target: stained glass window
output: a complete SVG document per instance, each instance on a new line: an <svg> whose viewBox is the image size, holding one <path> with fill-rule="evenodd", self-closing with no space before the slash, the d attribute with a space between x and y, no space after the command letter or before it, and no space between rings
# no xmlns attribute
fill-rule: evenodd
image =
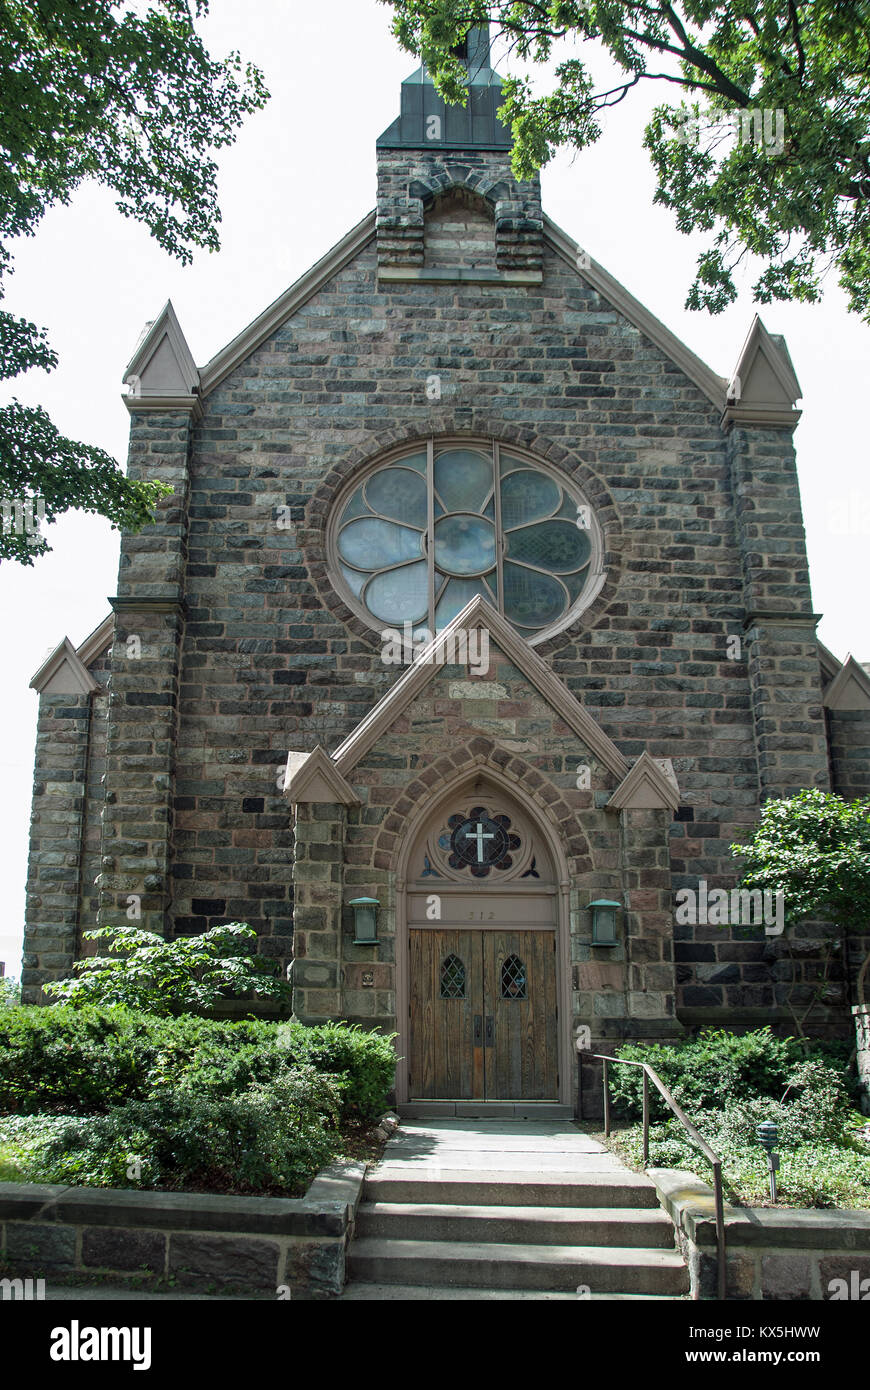
<svg viewBox="0 0 870 1390"><path fill-rule="evenodd" d="M524 964L518 956L513 954L508 956L502 964L501 975L501 998L507 1000L523 1000L527 998L527 978Z"/></svg>
<svg viewBox="0 0 870 1390"><path fill-rule="evenodd" d="M466 988L466 973L464 964L458 956L451 953L443 961L440 972L440 998L445 999L464 999Z"/></svg>
<svg viewBox="0 0 870 1390"><path fill-rule="evenodd" d="M511 819L505 814L490 816L485 807L475 806L467 814L459 813L452 814L447 823L449 835L441 838L448 842L441 847L450 849L448 864L453 869L468 868L473 877L487 877L492 868L506 870L513 866L512 854L522 846L519 836L510 830Z"/></svg>
<svg viewBox="0 0 870 1390"><path fill-rule="evenodd" d="M497 443L439 444L417 445L374 470L342 501L332 529L333 560L348 603L374 624L392 628L411 623L415 642L442 630L477 593L499 610L524 635L533 640L587 605L602 583L600 534L592 510L568 479L519 454L500 448Z"/></svg>

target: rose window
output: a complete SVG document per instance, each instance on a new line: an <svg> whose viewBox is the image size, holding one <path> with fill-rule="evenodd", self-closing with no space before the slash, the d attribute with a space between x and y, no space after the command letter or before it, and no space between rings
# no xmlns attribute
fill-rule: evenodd
<svg viewBox="0 0 870 1390"><path fill-rule="evenodd" d="M589 604L602 583L600 533L592 510L572 483L530 458L492 444L429 443L410 448L374 470L341 500L331 528L331 557L347 602L373 626L384 628L411 623L415 638L441 630L479 593L530 640L560 627Z"/></svg>

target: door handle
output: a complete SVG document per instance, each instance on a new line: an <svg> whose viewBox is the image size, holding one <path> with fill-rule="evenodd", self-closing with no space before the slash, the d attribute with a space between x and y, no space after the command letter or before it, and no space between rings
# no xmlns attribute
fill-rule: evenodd
<svg viewBox="0 0 870 1390"><path fill-rule="evenodd" d="M493 1045L494 1041L494 1020L493 1016L487 1016L486 1020L485 1035L485 1046L489 1047Z"/></svg>
<svg viewBox="0 0 870 1390"><path fill-rule="evenodd" d="M479 1046L482 1042L482 1015L474 1015L473 1035L474 1043Z"/></svg>

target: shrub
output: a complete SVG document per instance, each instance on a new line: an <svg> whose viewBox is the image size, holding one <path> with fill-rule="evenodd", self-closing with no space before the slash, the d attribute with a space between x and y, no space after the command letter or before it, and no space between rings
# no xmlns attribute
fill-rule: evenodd
<svg viewBox="0 0 870 1390"><path fill-rule="evenodd" d="M97 1111L132 1097L144 1097L147 1071L153 1057L152 1029L161 1022L126 1009L66 1008L49 1009L21 1007L0 1011L0 1109L26 1113L42 1109L70 1111Z"/></svg>
<svg viewBox="0 0 870 1390"><path fill-rule="evenodd" d="M37 1168L43 1181L114 1187L302 1192L316 1172L335 1152L342 1085L336 1078L317 1073L310 1065L290 1068L268 1085L254 1084L232 1096L220 1098L179 1091L146 1101L130 1101L97 1117L66 1122L44 1143L29 1165L32 1173Z"/></svg>
<svg viewBox="0 0 870 1390"><path fill-rule="evenodd" d="M0 1009L16 1006L20 1004L20 984L15 978L3 976L0 976Z"/></svg>
<svg viewBox="0 0 870 1390"><path fill-rule="evenodd" d="M705 1140L721 1157L728 1198L758 1203L768 1200L768 1165L756 1133L758 1124L767 1119L777 1124L781 1168L778 1181L780 1200L794 1206L870 1205L870 1148L857 1137L856 1117L841 1048L825 1045L807 1060L802 1044L790 1039L776 1039L766 1029L739 1037L722 1032L709 1032L673 1048L628 1046L619 1054L649 1061L693 1120ZM650 1165L690 1169L709 1179L709 1163L662 1101L655 1111L666 1119L650 1128ZM641 1117L640 1070L613 1068L624 1110L635 1119ZM616 1143L636 1165L642 1161L642 1127L637 1125L619 1136ZM621 1072L631 1073L627 1084Z"/></svg>
<svg viewBox="0 0 870 1390"><path fill-rule="evenodd" d="M0 1011L0 1109L24 1114L44 1110L67 1113L99 1113L127 1101L157 1099L175 1091L218 1098L229 1097L256 1083L276 1082L296 1065L307 1064L342 1081L342 1112L367 1117L381 1113L393 1083L395 1058L391 1037L335 1023L311 1027L254 1020L227 1021L185 1016L165 1019L123 1007L109 1008L64 1006L47 1009L19 1008Z"/></svg>
<svg viewBox="0 0 870 1390"><path fill-rule="evenodd" d="M63 1004L123 1005L160 1015L200 1014L209 1012L224 999L249 993L279 1002L290 1000L290 986L274 973L275 963L253 954L251 947L256 940L255 930L244 924L235 923L216 927L200 935L167 942L151 932L123 926L101 928L85 933L85 938L107 941L110 954L79 960L74 966L78 976L46 984L43 990Z"/></svg>
<svg viewBox="0 0 870 1390"><path fill-rule="evenodd" d="M358 1027L336 1022L331 1022L302 1030L298 1025L281 1025L278 1030L280 1046L286 1046L292 1054L321 1070L342 1077L344 1081L344 1102L347 1113L355 1112L366 1118L378 1115L386 1108L388 1094L393 1085L396 1060L393 1040L395 1036L363 1031Z"/></svg>
<svg viewBox="0 0 870 1390"><path fill-rule="evenodd" d="M617 1055L628 1060L648 1062L669 1089L678 1103L689 1111L719 1109L727 1102L767 1097L778 1101L787 1087L793 1067L806 1057L805 1047L792 1038L777 1038L766 1028L740 1035L721 1030L705 1030L697 1037L671 1045L627 1045L620 1048ZM642 1114L642 1073L639 1068L613 1066L610 1070L610 1088L617 1112L627 1118L640 1118ZM671 1112L655 1087L650 1086L652 1118L666 1119Z"/></svg>

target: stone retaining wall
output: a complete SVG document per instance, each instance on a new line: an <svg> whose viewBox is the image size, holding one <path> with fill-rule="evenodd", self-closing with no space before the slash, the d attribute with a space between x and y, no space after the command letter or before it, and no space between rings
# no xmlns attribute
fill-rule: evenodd
<svg viewBox="0 0 870 1390"><path fill-rule="evenodd" d="M870 1301L870 1210L828 1210L741 1208L725 1205L727 1299L765 1301L859 1299ZM694 1174L684 1170L650 1169L646 1171L656 1186L660 1202L674 1222L679 1244L689 1269L691 1298L705 1300L717 1298L717 1248L713 1189Z"/></svg>
<svg viewBox="0 0 870 1390"><path fill-rule="evenodd" d="M52 1274L85 1276L117 1282L138 1278L150 1285L170 1280L179 1288L214 1287L223 1291L276 1293L284 1285L295 1299L317 1299L341 1293L345 1280L345 1257L362 1188L364 1164L339 1161L320 1172L303 1199L248 1197L6 1183L0 1184L0 1265L14 1276L42 1277L50 1285Z"/></svg>

